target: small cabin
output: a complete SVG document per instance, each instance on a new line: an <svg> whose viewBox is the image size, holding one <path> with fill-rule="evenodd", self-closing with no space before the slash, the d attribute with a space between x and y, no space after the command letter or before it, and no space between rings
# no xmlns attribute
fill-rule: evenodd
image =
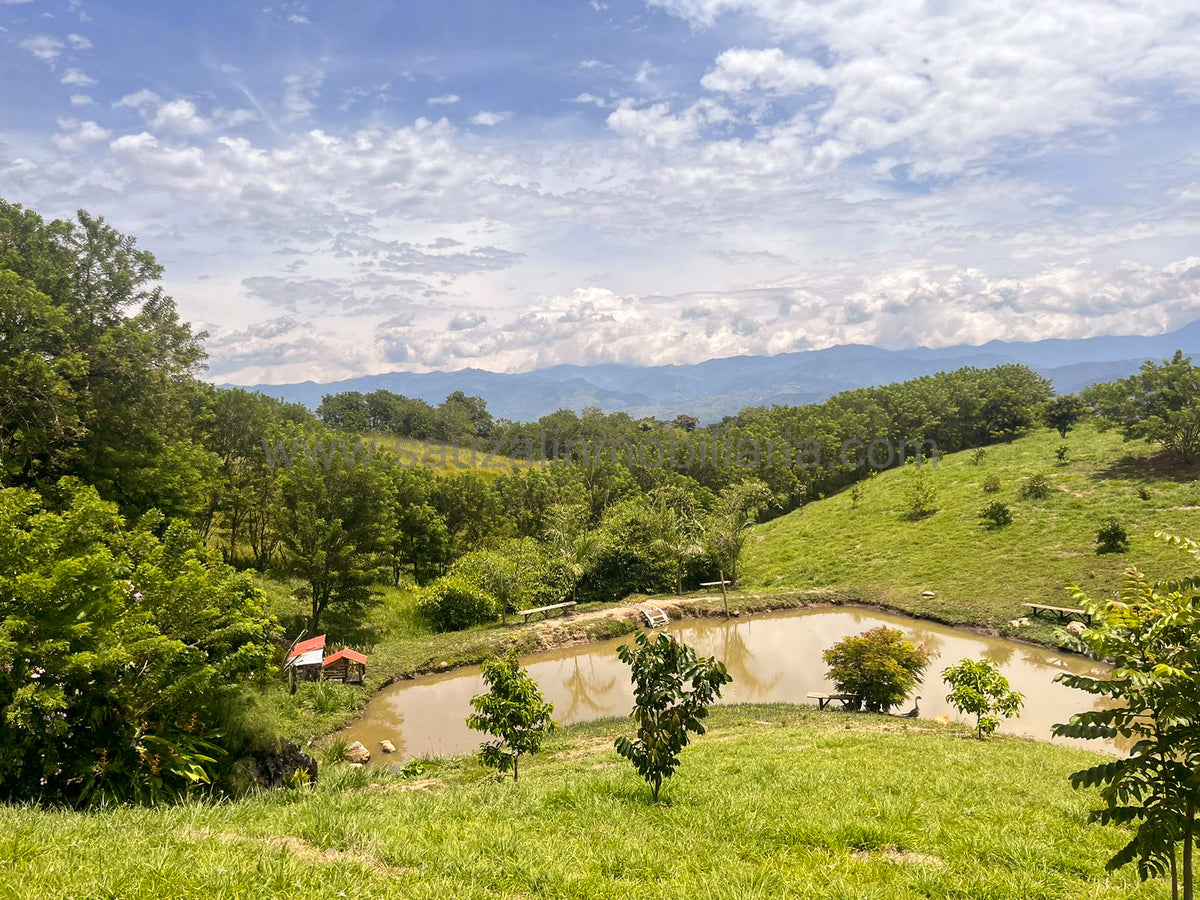
<svg viewBox="0 0 1200 900"><path fill-rule="evenodd" d="M339 681L350 684L361 684L365 677L367 658L364 654L350 649L341 649L324 660L322 669L324 679Z"/></svg>
<svg viewBox="0 0 1200 900"><path fill-rule="evenodd" d="M299 678L310 680L316 679L321 676L326 642L326 635L321 635L304 641L298 642L289 650L284 668L294 668Z"/></svg>

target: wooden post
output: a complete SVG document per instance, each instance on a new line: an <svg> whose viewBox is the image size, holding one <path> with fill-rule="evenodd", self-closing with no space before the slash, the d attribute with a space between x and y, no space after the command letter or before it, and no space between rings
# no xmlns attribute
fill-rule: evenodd
<svg viewBox="0 0 1200 900"><path fill-rule="evenodd" d="M726 588L726 582L724 576L723 571L719 570L719 575L724 602L725 616L727 620L730 616L727 593Z"/></svg>

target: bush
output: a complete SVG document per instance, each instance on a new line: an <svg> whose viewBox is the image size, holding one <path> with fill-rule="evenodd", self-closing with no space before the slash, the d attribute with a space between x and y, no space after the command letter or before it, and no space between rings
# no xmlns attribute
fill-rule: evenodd
<svg viewBox="0 0 1200 900"><path fill-rule="evenodd" d="M1064 463L1068 460L1069 450L1069 446L1065 444L1061 444L1056 450L1055 454L1058 461Z"/></svg>
<svg viewBox="0 0 1200 900"><path fill-rule="evenodd" d="M828 676L839 692L858 695L869 711L885 712L902 701L920 681L922 674L935 653L922 645L915 645L898 629L881 626L858 635L845 638L823 653L823 658L829 666Z"/></svg>
<svg viewBox="0 0 1200 900"><path fill-rule="evenodd" d="M993 474L988 475L983 484L983 491L986 493L995 493L1000 491L1001 487L1001 481L998 475L993 473Z"/></svg>
<svg viewBox="0 0 1200 900"><path fill-rule="evenodd" d="M1103 522L1097 534L1097 553L1125 553L1129 548L1129 538L1126 530L1116 518L1110 517Z"/></svg>
<svg viewBox="0 0 1200 900"><path fill-rule="evenodd" d="M1052 489L1045 475L1040 473L1027 477L1019 489L1019 497L1023 500L1040 500L1048 498Z"/></svg>
<svg viewBox="0 0 1200 900"><path fill-rule="evenodd" d="M928 471L921 469L915 469L910 474L906 495L907 507L905 516L911 520L916 520L927 517L937 511L936 507L938 492Z"/></svg>
<svg viewBox="0 0 1200 900"><path fill-rule="evenodd" d="M1000 501L993 501L980 511L980 518L988 529L996 529L1011 525L1013 520L1008 505Z"/></svg>
<svg viewBox="0 0 1200 900"><path fill-rule="evenodd" d="M986 448L980 447L974 450L971 457L971 460L974 465L982 465L987 453Z"/></svg>
<svg viewBox="0 0 1200 900"><path fill-rule="evenodd" d="M1011 690L1009 683L992 661L985 659L977 661L966 659L957 665L948 667L943 673L943 679L951 689L947 699L960 713L976 715L977 738L982 739L996 730L1002 718L1017 717L1024 698L1020 693Z"/></svg>
<svg viewBox="0 0 1200 900"><path fill-rule="evenodd" d="M1149 501L1151 498L1151 492L1145 487L1143 486L1138 488L1138 497L1143 501Z"/></svg>
<svg viewBox="0 0 1200 900"><path fill-rule="evenodd" d="M461 578L453 576L446 576L436 580L422 591L417 603L417 611L435 632L457 631L476 625L495 621L499 614L499 605L492 595Z"/></svg>

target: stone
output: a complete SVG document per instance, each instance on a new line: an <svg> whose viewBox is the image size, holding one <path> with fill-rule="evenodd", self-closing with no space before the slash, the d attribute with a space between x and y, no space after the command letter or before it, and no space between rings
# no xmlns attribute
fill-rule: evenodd
<svg viewBox="0 0 1200 900"><path fill-rule="evenodd" d="M297 745L286 742L277 751L261 752L253 755L247 760L250 777L254 784L267 789L276 789L284 787L294 777L296 772L301 772L309 783L316 783L318 776L319 762L303 752Z"/></svg>
<svg viewBox="0 0 1200 900"><path fill-rule="evenodd" d="M936 592L930 590L926 590L921 593L921 597L927 599L932 598L936 596Z"/></svg>
<svg viewBox="0 0 1200 900"><path fill-rule="evenodd" d="M1072 621L1067 624L1066 628L1067 632L1073 636L1078 637L1086 630L1086 626L1082 622L1076 621Z"/></svg>
<svg viewBox="0 0 1200 900"><path fill-rule="evenodd" d="M350 763L348 767L351 769L360 769L364 767L364 763L354 762L355 763Z"/></svg>
<svg viewBox="0 0 1200 900"><path fill-rule="evenodd" d="M388 754L396 752L395 745L389 740L384 739L380 743L381 750Z"/></svg>
<svg viewBox="0 0 1200 900"><path fill-rule="evenodd" d="M355 741L344 752L343 758L350 763L364 764L370 761L371 755L369 750L359 741Z"/></svg>

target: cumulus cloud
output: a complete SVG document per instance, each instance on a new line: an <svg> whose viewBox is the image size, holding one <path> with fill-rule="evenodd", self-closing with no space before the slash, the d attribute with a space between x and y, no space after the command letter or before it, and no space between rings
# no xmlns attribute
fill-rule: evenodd
<svg viewBox="0 0 1200 900"><path fill-rule="evenodd" d="M72 67L66 70L59 81L64 85L81 87L93 85L97 82L80 69Z"/></svg>
<svg viewBox="0 0 1200 900"><path fill-rule="evenodd" d="M19 41L18 46L26 50L38 59L49 62L55 60L62 52L64 45L59 39L48 35L38 35Z"/></svg>
<svg viewBox="0 0 1200 900"><path fill-rule="evenodd" d="M480 126L493 126L505 121L513 116L512 112L506 111L493 111L483 110L471 117L470 123Z"/></svg>
<svg viewBox="0 0 1200 900"><path fill-rule="evenodd" d="M639 141L651 147L671 149L698 137L703 129L711 125L728 122L731 117L728 111L718 103L707 100L700 100L678 113L672 113L666 101L638 108L633 100L623 100L608 117L607 124L614 131L626 138Z"/></svg>
<svg viewBox="0 0 1200 900"><path fill-rule="evenodd" d="M93 45L90 39L85 36L73 33L68 35L67 39L72 49L79 51L91 49Z"/></svg>
<svg viewBox="0 0 1200 900"><path fill-rule="evenodd" d="M60 119L58 123L60 130L59 134L55 137L55 145L65 153L72 154L85 150L89 145L106 140L111 136L112 132L91 120L81 121L70 119Z"/></svg>

